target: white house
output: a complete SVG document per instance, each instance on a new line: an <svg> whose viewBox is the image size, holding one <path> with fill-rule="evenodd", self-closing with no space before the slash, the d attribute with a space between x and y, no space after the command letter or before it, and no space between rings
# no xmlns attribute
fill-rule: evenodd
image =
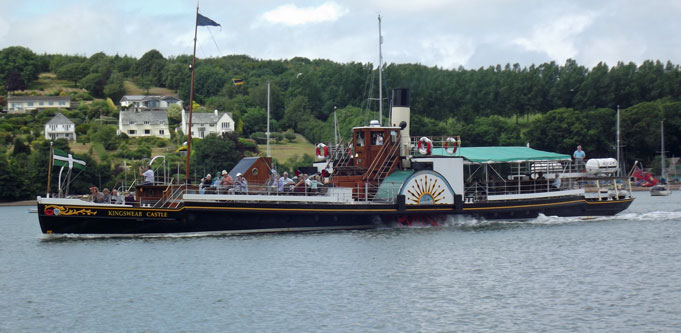
<svg viewBox="0 0 681 333"><path fill-rule="evenodd" d="M225 133L234 131L234 121L230 112L219 112L216 110L212 113L204 113L192 112L192 137L204 138L206 136L212 133L219 135ZM188 113L183 110L182 113L182 129L184 134L189 134L188 125L189 121L188 117Z"/></svg>
<svg viewBox="0 0 681 333"><path fill-rule="evenodd" d="M172 96L142 95L124 95L120 101L121 107L127 107L132 109L147 110L167 110L170 105L175 104L181 106L183 105L182 101L178 98Z"/></svg>
<svg viewBox="0 0 681 333"><path fill-rule="evenodd" d="M66 139L70 141L76 141L76 135L75 126L74 122L69 119L61 113L59 111L56 115L45 124L45 137L47 140Z"/></svg>
<svg viewBox="0 0 681 333"><path fill-rule="evenodd" d="M123 133L131 137L154 136L169 139L170 135L168 124L167 111L120 111L119 116L119 125L118 134Z"/></svg>
<svg viewBox="0 0 681 333"><path fill-rule="evenodd" d="M59 108L59 109L71 107L71 102L69 97L61 96L9 96L7 104L8 113L26 113L32 110L36 109Z"/></svg>

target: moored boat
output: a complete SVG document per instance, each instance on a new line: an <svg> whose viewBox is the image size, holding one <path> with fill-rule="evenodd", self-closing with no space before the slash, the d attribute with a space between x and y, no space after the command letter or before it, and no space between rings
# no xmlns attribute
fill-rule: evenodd
<svg viewBox="0 0 681 333"><path fill-rule="evenodd" d="M667 196L671 194L671 190L670 186L667 181L667 178L665 164L664 135L664 121L661 121L661 153L660 157L661 167L661 175L659 183L651 187L650 192L651 196Z"/></svg>

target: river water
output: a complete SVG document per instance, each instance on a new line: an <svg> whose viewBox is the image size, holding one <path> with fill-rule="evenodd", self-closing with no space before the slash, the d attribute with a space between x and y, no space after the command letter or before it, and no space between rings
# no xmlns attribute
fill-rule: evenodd
<svg viewBox="0 0 681 333"><path fill-rule="evenodd" d="M431 227L331 232L196 237L104 238L49 237L41 235L36 214L27 213L28 207L0 207L0 332L30 331L49 332L113 331L158 332L174 331L287 332L346 332L350 331L411 332L491 331L516 332L539 331L566 332L603 331L614 332L681 331L681 192L668 197L651 197L645 192L638 192L638 197L628 210L615 217L589 219L542 217L533 220L488 222L465 218L452 218L445 227Z"/></svg>

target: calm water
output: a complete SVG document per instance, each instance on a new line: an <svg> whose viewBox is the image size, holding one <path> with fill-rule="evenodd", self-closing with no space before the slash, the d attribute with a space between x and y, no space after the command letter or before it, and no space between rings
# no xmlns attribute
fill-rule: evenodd
<svg viewBox="0 0 681 333"><path fill-rule="evenodd" d="M486 222L460 218L450 220L447 227L372 230L368 231L198 237L133 238L119 239L47 238L40 233L36 214L27 213L28 207L0 207L0 331L72 332L77 331L228 331L232 332L367 331L399 332L428 331L579 331L681 331L681 193L654 198L642 191L630 209L616 217L591 219L542 217L531 221Z"/></svg>

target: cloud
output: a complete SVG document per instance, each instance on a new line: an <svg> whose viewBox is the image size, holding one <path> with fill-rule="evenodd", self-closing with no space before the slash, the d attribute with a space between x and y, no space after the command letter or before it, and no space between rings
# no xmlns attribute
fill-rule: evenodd
<svg viewBox="0 0 681 333"><path fill-rule="evenodd" d="M9 32L9 23L5 20L2 18L0 18L0 40L4 39L5 37Z"/></svg>
<svg viewBox="0 0 681 333"><path fill-rule="evenodd" d="M646 41L635 38L620 36L622 37L599 38L595 38L585 45L582 57L584 64L591 67L595 66L599 62L603 62L612 67L616 65L618 61L626 62L633 61L637 61L646 57L647 45Z"/></svg>
<svg viewBox="0 0 681 333"><path fill-rule="evenodd" d="M294 4L289 4L283 5L273 10L264 13L261 18L270 23L291 26L301 25L311 23L332 22L337 20L349 11L345 8L340 6L334 2L327 2L316 7L298 7Z"/></svg>
<svg viewBox="0 0 681 333"><path fill-rule="evenodd" d="M452 69L462 65L466 64L475 52L475 47L472 39L458 36L448 35L425 39L421 42L422 54L420 57L428 64L434 64L441 67Z"/></svg>
<svg viewBox="0 0 681 333"><path fill-rule="evenodd" d="M547 24L535 26L529 38L517 38L511 41L511 43L520 46L529 51L536 51L546 53L551 59L562 60L570 58L575 58L579 53L575 38L581 34L586 28L592 24L596 16L593 12L584 14L564 16Z"/></svg>

